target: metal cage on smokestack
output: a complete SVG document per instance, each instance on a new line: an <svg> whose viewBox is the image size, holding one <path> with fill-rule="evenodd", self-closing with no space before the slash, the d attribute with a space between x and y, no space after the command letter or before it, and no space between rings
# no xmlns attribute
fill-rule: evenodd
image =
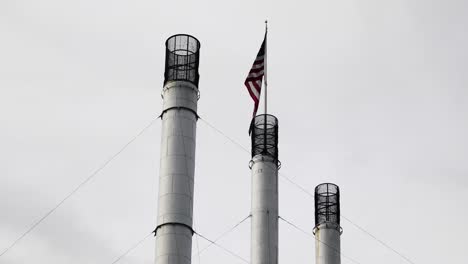
<svg viewBox="0 0 468 264"><path fill-rule="evenodd" d="M155 230L156 243L155 254L155 264L190 264L191 262L193 211L194 174L196 137L197 107L199 96L198 84L199 80L199 56L200 42L191 35L179 34L170 37L166 42L166 49L164 83L162 94L163 99L161 148L159 182L157 226Z"/></svg>
<svg viewBox="0 0 468 264"><path fill-rule="evenodd" d="M316 250L316 264L341 264L341 257L340 250L341 252L340 238L342 231L340 224L340 191L337 185L330 183L324 183L319 185L315 189L315 225L314 232L316 240L315 246Z"/></svg>
<svg viewBox="0 0 468 264"><path fill-rule="evenodd" d="M252 158L250 165L252 177L251 212L252 219L251 226L251 264L278 264L278 171L280 164L278 157L278 120L275 116L267 114L262 114L255 117L252 121L250 130L251 134L252 152Z"/></svg>

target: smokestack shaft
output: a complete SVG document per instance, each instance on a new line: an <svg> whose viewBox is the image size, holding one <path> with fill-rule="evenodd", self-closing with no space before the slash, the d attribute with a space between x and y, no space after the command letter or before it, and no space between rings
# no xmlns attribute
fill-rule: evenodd
<svg viewBox="0 0 468 264"><path fill-rule="evenodd" d="M331 225L327 226L327 224L322 224L317 227L315 232L316 244L316 264L341 264L340 252L341 251L340 244L340 232L336 225Z"/></svg>
<svg viewBox="0 0 468 264"><path fill-rule="evenodd" d="M316 242L315 241L316 260L316 264L341 264L341 251L340 238L342 231L340 224L340 195L339 188L337 185L329 183L324 183L317 186L315 190L315 226L314 231Z"/></svg>
<svg viewBox="0 0 468 264"><path fill-rule="evenodd" d="M192 243L193 205L194 179L195 155L196 117L195 113L184 108L173 108L172 104L178 102L180 98L190 98L196 111L197 92L189 83L173 82L166 86L164 92L164 104L167 110L162 117L162 129L158 208L158 226L156 230L156 264L190 264Z"/></svg>
<svg viewBox="0 0 468 264"><path fill-rule="evenodd" d="M278 263L278 174L277 165L271 157L267 156L254 156L251 170L252 174L252 206L251 247L251 264L274 264Z"/></svg>

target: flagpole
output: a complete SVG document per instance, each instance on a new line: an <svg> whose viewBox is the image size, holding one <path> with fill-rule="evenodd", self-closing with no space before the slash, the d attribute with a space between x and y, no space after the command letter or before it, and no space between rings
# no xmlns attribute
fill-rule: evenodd
<svg viewBox="0 0 468 264"><path fill-rule="evenodd" d="M268 87L267 78L267 40L268 26L268 22L269 21L265 20L265 45L264 64L264 86L265 90L264 105L264 110L265 116L267 113L267 85Z"/></svg>
<svg viewBox="0 0 468 264"><path fill-rule="evenodd" d="M267 44L268 22L269 21L265 20L265 32L264 61L264 90L265 88L264 96L265 94L264 101L264 146L264 150L266 153L267 139L267 85L268 87L267 78Z"/></svg>

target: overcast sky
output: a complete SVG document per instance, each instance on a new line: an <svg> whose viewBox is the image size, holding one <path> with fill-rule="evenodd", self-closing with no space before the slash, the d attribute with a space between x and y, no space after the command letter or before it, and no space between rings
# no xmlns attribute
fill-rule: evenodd
<svg viewBox="0 0 468 264"><path fill-rule="evenodd" d="M417 264L466 263L468 180L468 2L463 0L430 0L234 1L86 0L74 1L52 0L1 0L0 6L0 251L4 249L161 113L161 93L164 69L164 41L175 33L193 34L201 43L199 115L243 146L251 148L247 132L253 105L243 83L262 41L265 17L270 21L268 52L269 108L279 119L281 173L312 192L316 184L332 181L341 187L343 215L405 255ZM37 263L58 264L109 264L156 227L157 195L161 122L157 120L110 164L0 259L1 264ZM197 130L194 229L212 240L248 215L250 210L250 187L249 154L199 120ZM406 262L342 218L342 252L362 264L397 264ZM310 232L313 227L313 199L280 177L280 215ZM314 263L314 240L280 221L280 246L279 259L281 263ZM250 223L246 222L218 243L248 259L250 252ZM151 236L118 263L153 263L154 240ZM234 264L243 262L212 246L199 257L195 254L192 263L213 264L217 263ZM194 238L194 251L207 245L206 241Z"/></svg>

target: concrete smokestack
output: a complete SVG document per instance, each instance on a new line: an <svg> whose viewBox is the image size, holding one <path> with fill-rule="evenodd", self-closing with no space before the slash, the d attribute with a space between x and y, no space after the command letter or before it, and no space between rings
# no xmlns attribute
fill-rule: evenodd
<svg viewBox="0 0 468 264"><path fill-rule="evenodd" d="M156 239L155 264L191 264L192 237L194 177L197 111L197 103L199 96L198 84L199 76L198 70L200 42L192 36L180 34L170 37L166 42L165 78L162 94L163 99L161 148L160 165L157 226L155 232Z"/></svg>
<svg viewBox="0 0 468 264"><path fill-rule="evenodd" d="M340 236L342 232L340 225L340 195L339 188L337 185L330 183L324 183L319 185L315 189L315 225L314 232L316 239L315 247L316 249L316 264L341 264L341 259Z"/></svg>
<svg viewBox="0 0 468 264"><path fill-rule="evenodd" d="M278 171L279 167L278 154L278 119L274 116L265 114L256 116L253 120L251 126L252 158L250 165L252 176L252 186L251 215L252 219L251 230L251 264L278 264Z"/></svg>

